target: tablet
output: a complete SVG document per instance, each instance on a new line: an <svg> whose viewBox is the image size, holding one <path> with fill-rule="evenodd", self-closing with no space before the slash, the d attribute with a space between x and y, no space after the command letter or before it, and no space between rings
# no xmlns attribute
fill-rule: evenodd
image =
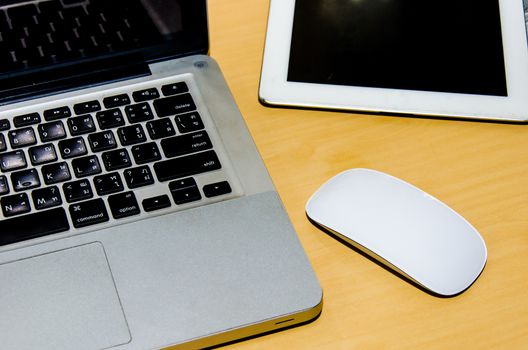
<svg viewBox="0 0 528 350"><path fill-rule="evenodd" d="M458 117L522 122L528 120L528 51L526 22L522 0L447 0L436 2L412 0L271 0L259 93L260 101L266 105L309 107L395 113L406 113L429 116Z"/></svg>

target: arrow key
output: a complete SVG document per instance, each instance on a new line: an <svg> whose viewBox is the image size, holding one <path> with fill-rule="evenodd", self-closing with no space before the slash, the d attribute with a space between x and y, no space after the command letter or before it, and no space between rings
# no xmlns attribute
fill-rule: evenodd
<svg viewBox="0 0 528 350"><path fill-rule="evenodd" d="M203 186L203 191L206 197L210 198L211 197L218 196L232 192L232 190L228 182L227 181L223 181L221 182L215 183Z"/></svg>
<svg viewBox="0 0 528 350"><path fill-rule="evenodd" d="M174 181L169 183L169 187L174 201L177 205L179 205L202 199L200 192L196 183L193 178L187 178Z"/></svg>
<svg viewBox="0 0 528 350"><path fill-rule="evenodd" d="M166 195L161 195L155 197L147 198L142 201L143 209L147 212L158 210L172 206L169 197Z"/></svg>

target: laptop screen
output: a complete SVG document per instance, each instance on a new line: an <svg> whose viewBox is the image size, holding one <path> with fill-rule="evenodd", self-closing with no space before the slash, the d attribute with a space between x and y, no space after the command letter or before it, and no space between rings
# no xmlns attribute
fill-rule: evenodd
<svg viewBox="0 0 528 350"><path fill-rule="evenodd" d="M100 71L103 76L110 77L108 70L121 69L126 75L124 67L159 61L164 59L200 53L207 53L208 47L207 24L205 0L39 0L31 2L16 0L0 0L0 103L11 96L32 94L41 87L49 86L56 77L67 85L72 83L71 79L79 79L79 83ZM58 90L63 84L57 82L54 86Z"/></svg>

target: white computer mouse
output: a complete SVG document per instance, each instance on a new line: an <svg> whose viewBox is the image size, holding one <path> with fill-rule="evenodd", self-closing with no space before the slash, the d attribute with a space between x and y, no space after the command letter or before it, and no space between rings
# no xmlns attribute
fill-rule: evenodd
<svg viewBox="0 0 528 350"><path fill-rule="evenodd" d="M388 267L405 276L432 293L444 296L454 296L464 291L475 281L482 271L486 263L487 253L485 242L475 228L460 215L439 200L410 184L385 173L368 169L352 169L337 175L321 186L309 200L306 206L306 213L310 219Z"/></svg>

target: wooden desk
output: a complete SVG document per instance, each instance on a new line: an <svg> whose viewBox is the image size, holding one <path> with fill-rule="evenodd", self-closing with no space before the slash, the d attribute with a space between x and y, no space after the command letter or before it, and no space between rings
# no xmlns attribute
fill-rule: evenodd
<svg viewBox="0 0 528 350"><path fill-rule="evenodd" d="M281 196L324 291L324 305L321 317L311 324L229 346L235 349L528 349L528 126L490 123L363 115L317 111L267 108L259 104L257 95L269 0L209 0L211 55L218 61ZM349 249L313 226L305 217L304 206L310 195L326 180L341 171L355 167L365 167L384 171L411 182L442 200L469 220L484 237L489 251L488 263L482 275L470 289L456 298L442 299L426 294Z"/></svg>

